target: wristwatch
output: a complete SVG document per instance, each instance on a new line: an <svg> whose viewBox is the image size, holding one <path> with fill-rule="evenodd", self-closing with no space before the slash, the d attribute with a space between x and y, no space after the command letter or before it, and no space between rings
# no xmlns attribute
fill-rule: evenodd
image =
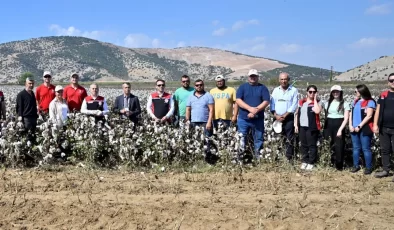
<svg viewBox="0 0 394 230"><path fill-rule="evenodd" d="M357 128L361 129L360 125L359 127L358 125Z"/></svg>

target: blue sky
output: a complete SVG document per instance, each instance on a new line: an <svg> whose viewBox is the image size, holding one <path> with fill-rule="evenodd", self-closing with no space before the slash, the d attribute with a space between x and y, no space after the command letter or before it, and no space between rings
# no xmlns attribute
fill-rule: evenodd
<svg viewBox="0 0 394 230"><path fill-rule="evenodd" d="M0 43L46 36L63 35L83 36L128 47L156 47L171 48L185 46L201 46L225 49L248 54L280 60L291 63L326 68L334 65L334 70L344 71L385 55L394 55L394 0L265 0L255 1L249 0L235 1L213 0L183 1L177 0L155 1L150 0L140 1L113 0L109 1L75 0L44 1L46 0L27 1L2 1L0 19Z"/></svg>

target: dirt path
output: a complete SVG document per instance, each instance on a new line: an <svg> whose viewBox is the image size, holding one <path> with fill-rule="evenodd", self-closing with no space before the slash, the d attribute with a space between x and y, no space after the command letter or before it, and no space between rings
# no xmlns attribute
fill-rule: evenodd
<svg viewBox="0 0 394 230"><path fill-rule="evenodd" d="M394 229L394 185L389 178L380 180L360 174L352 175L347 172L316 172L306 175L295 172L247 172L242 174L236 173L196 173L192 174L180 173L149 173L103 172L68 170L61 172L53 172L34 170L1 170L0 175L0 229Z"/></svg>

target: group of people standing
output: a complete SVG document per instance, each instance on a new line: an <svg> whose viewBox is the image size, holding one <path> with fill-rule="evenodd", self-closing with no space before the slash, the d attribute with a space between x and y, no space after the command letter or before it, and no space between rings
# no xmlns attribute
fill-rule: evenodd
<svg viewBox="0 0 394 230"><path fill-rule="evenodd" d="M274 118L274 126L280 126L280 133L283 137L286 157L290 162L294 162L295 132L299 135L301 155L301 170L312 170L318 160L318 151L317 144L321 130L326 139L330 139L331 154L331 164L339 170L343 170L345 147L345 132L347 125L350 132L353 146L353 173L361 169L359 162L361 150L364 154L365 164L364 174L372 174L372 159L371 142L374 133L379 134L380 139L383 167L383 171L377 173L375 177L384 177L389 175L390 167L390 156L394 146L394 108L394 73L389 75L388 80L389 89L381 94L377 102L373 99L367 85L361 84L356 86L354 101L350 104L345 101L342 88L338 85L332 85L328 102L323 105L318 96L318 88L314 85L309 85L306 89L306 98L299 98L299 93L297 88L290 84L290 76L286 73L279 73L279 86L273 89L271 96L267 87L259 82L259 75L257 70L253 69L248 72L248 82L243 84L236 90L232 87L227 86L224 76L220 75L215 78L216 87L206 93L204 87L204 81L200 79L194 81L194 87L190 86L191 82L189 76L185 75L181 76L181 86L172 94L165 91L165 80L160 79L156 81L156 91L149 96L146 107L147 113L155 122L159 123L183 126L187 124L204 128L207 137L211 136L214 128L227 127L236 123L238 131L241 135L241 151L245 150L247 134L252 133L254 148L254 158L260 159L264 140L264 111L268 105ZM22 119L26 129L34 133L39 112L50 114L49 119L60 126L64 126L69 112L79 112L92 116L97 120L102 120L109 111L106 99L98 95L99 89L96 84L90 85L90 97L85 90L78 82L79 74L73 74L70 79L71 83L65 87L51 85L51 72L44 72L43 77L44 83L33 92L34 84L34 79L26 79L25 89L17 95L16 112ZM122 83L123 94L116 98L113 109L121 118L129 120L137 124L141 109L139 98L131 93L130 83ZM324 126L320 122L320 114L324 110L325 120ZM4 103L1 104L0 116L5 117ZM4 95L0 91L0 99L4 102Z"/></svg>

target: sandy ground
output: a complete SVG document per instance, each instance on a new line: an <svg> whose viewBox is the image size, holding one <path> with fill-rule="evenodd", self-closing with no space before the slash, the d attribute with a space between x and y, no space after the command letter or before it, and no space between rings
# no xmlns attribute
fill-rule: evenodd
<svg viewBox="0 0 394 230"><path fill-rule="evenodd" d="M172 173L140 173L97 171L70 169L57 172L40 170L0 170L0 229L394 229L394 185L390 178L378 179L360 174L352 175L348 172L340 172L323 171L304 174L296 171L288 172L258 171L238 172Z"/></svg>

